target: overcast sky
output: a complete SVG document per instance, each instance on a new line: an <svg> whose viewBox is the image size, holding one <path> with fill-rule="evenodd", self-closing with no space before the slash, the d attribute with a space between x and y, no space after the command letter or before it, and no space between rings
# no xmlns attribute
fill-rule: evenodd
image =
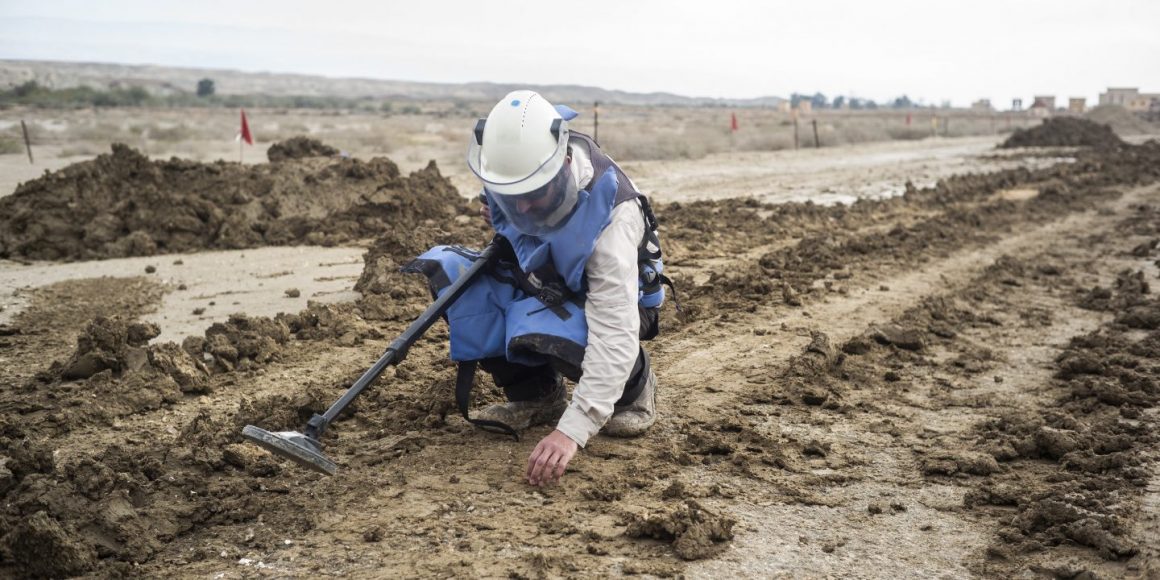
<svg viewBox="0 0 1160 580"><path fill-rule="evenodd" d="M1135 86L1160 93L1160 0L976 0L957 2L930 0L802 0L769 2L646 0L416 2L264 1L0 0L0 59L66 60L183 66L455 83L475 81L586 85L640 92L663 91L692 96L741 98L816 91L886 100L902 94L936 104L947 99L960 106L983 96L1005 109L1013 97L1023 97L1026 106L1034 93L1094 98L1108 86Z"/></svg>

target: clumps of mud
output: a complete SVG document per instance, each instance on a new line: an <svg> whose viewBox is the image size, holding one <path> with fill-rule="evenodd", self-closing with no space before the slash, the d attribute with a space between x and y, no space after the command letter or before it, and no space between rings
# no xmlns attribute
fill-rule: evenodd
<svg viewBox="0 0 1160 580"><path fill-rule="evenodd" d="M811 331L811 340L800 355L791 358L788 365L774 385L772 392L765 396L772 402L787 404L801 404L833 410L840 408L846 388L841 379L843 372L842 368L846 355L831 344L828 335L818 331Z"/></svg>
<svg viewBox="0 0 1160 580"><path fill-rule="evenodd" d="M364 255L364 269L353 289L363 294L359 308L368 321L398 321L415 319L433 300L425 277L411 273L402 273L401 268L426 250L437 245L463 245L480 249L487 238L478 223L463 220L451 223L449 229L438 227L422 227L407 231L392 231L384 233Z"/></svg>
<svg viewBox="0 0 1160 580"><path fill-rule="evenodd" d="M97 553L90 545L75 541L74 537L62 527L59 522L51 518L43 511L38 511L28 518L18 523L8 536L7 548L13 555L15 563L27 574L34 577L68 577L82 575L93 567L97 559Z"/></svg>
<svg viewBox="0 0 1160 580"><path fill-rule="evenodd" d="M674 550L678 556L686 560L696 560L710 558L722 552L733 538L733 528L736 523L733 519L713 513L693 500L687 500L684 504L667 513L647 516L633 516L626 531L626 535L633 538L648 537L671 542Z"/></svg>
<svg viewBox="0 0 1160 580"><path fill-rule="evenodd" d="M1097 286L1088 291L1080 301L1080 306L1092 310L1116 312L1115 324L1130 328L1144 330L1153 330L1160 329L1160 304L1150 296L1150 286L1142 271L1125 270L1119 273L1112 287L1106 288Z"/></svg>
<svg viewBox="0 0 1160 580"><path fill-rule="evenodd" d="M86 379L100 372L107 371L120 375L123 371L136 371L144 365L147 358L144 347L148 341L161 333L157 324L147 323L129 323L119 319L97 318L92 321L78 339L76 351L59 372L60 376L65 380Z"/></svg>
<svg viewBox="0 0 1160 580"><path fill-rule="evenodd" d="M1160 402L1160 369L1153 364L1160 352L1160 332L1151 329L1142 338L1137 329L1149 327L1132 323L1144 312L1153 312L1160 303L1149 294L1148 284L1140 272L1121 271L1111 289L1096 288L1079 296L1080 307L1115 312L1116 320L1093 332L1073 338L1067 348L1056 358L1055 385L1061 393L1057 402L1044 411L1007 412L976 427L976 451L962 453L984 453L998 463L993 477L966 494L964 502L968 508L999 506L1015 509L1015 516L1003 516L998 542L990 551L1001 559L1067 543L1090 547L1108 560L1122 560L1137 554L1138 548L1130 539L1127 524L1132 497L1150 481L1151 474L1144 464L1145 453L1158 441L1143 413ZM1004 270L991 271L1001 283L1022 284L1033 275L1043 275L1043 264L1037 269L1012 263ZM1048 475L1027 479L1011 468L1023 461L1049 462L1057 467Z"/></svg>
<svg viewBox="0 0 1160 580"><path fill-rule="evenodd" d="M1118 311L1138 306L1146 302L1147 296L1150 292L1150 286L1142 271L1123 270L1119 273L1112 287L1094 287L1081 298L1079 305L1084 309L1099 311Z"/></svg>
<svg viewBox="0 0 1160 580"><path fill-rule="evenodd" d="M232 249L301 243L330 245L374 237L388 230L408 231L429 221L446 222L471 210L434 164L404 177L387 157L368 160L292 157L278 163L247 166L226 162L202 163L174 158L156 162L127 146L116 143L111 152L20 185L12 195L0 199L0 257L52 260L99 259L212 249Z"/></svg>
<svg viewBox="0 0 1160 580"><path fill-rule="evenodd" d="M285 496L285 484L268 479L282 472L278 460L240 441L241 426L253 423L276 429L296 428L331 401L330 385L309 385L303 390L256 399L242 397L234 413L212 414L204 409L189 421L160 419L149 424L147 437L118 435L118 420L176 402L183 396L206 394L212 385L231 386L231 380L211 380L215 374L255 371L285 355L292 340L355 341L380 335L357 316L353 305L336 306L311 303L304 312L274 318L235 316L180 346L172 343L148 344L158 333L157 325L111 317L94 319L80 334L73 353L0 402L0 510L0 570L22 576L69 577L99 571L101 576L129 574L132 562L144 562L193 526L250 521L262 516L268 524L287 522L289 531L310 525L310 517ZM61 435L95 425L103 428L86 430L92 451L85 454L57 453L53 446ZM189 557L217 557L214 551Z"/></svg>
<svg viewBox="0 0 1160 580"><path fill-rule="evenodd" d="M91 424L110 425L118 418L171 405L184 396L210 394L214 374L255 371L284 358L293 341L325 341L342 346L357 346L367 339L382 339L382 333L365 320L357 304L322 304L311 302L305 310L295 314L280 314L273 318L233 314L227 321L213 324L202 336L189 337L180 345L172 343L147 344L160 333L156 324L127 321L119 317L99 317L92 320L78 336L72 355L53 363L28 384L0 400L6 409L21 415L28 424L44 434L66 432Z"/></svg>
<svg viewBox="0 0 1160 580"><path fill-rule="evenodd" d="M999 147L1004 148L1031 147L1089 147L1101 149L1114 149L1125 145L1109 125L1097 123L1090 120L1070 117L1056 117L1045 120L1041 125L1027 129L1018 129Z"/></svg>
<svg viewBox="0 0 1160 580"><path fill-rule="evenodd" d="M148 561L177 538L196 527L216 524L227 525L261 519L281 534L299 533L313 525L306 509L288 494L287 484L271 477L282 473L278 462L266 454L239 445L241 425L263 415L262 408L274 406L285 409L289 402L281 400L242 406L234 413L216 420L205 410L189 421L167 428L156 423L149 437L102 437L101 432L92 432L92 452L81 454L54 453L50 440L39 439L23 428L0 418L0 448L5 450L0 462L11 469L13 476L0 490L5 496L0 512L0 570L18 577L68 577L92 573L106 577L135 576L133 563ZM216 547L184 553L185 562L219 557Z"/></svg>
<svg viewBox="0 0 1160 580"><path fill-rule="evenodd" d="M988 450L1001 463L1026 459L1054 461L1061 468L1040 487L1013 489L988 485L967 494L965 505L1015 505L1017 515L999 532L1007 551L1018 553L1071 542L1096 549L1105 559L1126 559L1139 551L1130 539L1125 521L1129 514L1126 500L1149 483L1151 473L1143 464L1144 453L1158 441L1148 423L1135 421L1160 400L1160 371L1152 363L1160 353L1160 333L1152 332L1138 341L1109 327L1075 338L1058 360L1057 378L1066 391L1055 410L1042 414L1009 414L979 427L980 440L989 441Z"/></svg>
<svg viewBox="0 0 1160 580"><path fill-rule="evenodd" d="M330 157L340 154L338 150L315 139L303 136L296 136L289 139L275 143L267 149L267 158L272 163L314 157Z"/></svg>
<svg viewBox="0 0 1160 580"><path fill-rule="evenodd" d="M365 314L362 303L323 304L311 301L306 309L296 314L278 314L276 321L285 325L292 335L299 340L318 341L331 341L341 346L357 346L369 339L382 339L384 334L367 322L368 318Z"/></svg>
<svg viewBox="0 0 1160 580"><path fill-rule="evenodd" d="M848 292L848 287L868 272L878 272L883 267L914 267L917 256L950 254L972 244L983 243L1017 223L1041 223L1118 195L1102 187L1110 182L1107 173L1129 182L1152 181L1160 175L1149 163L1160 162L1160 144L1137 147L1114 155L1102 156L1035 173L1022 170L949 178L926 190L913 190L904 197L883 201L879 213L904 204L938 207L940 211L928 219L883 230L866 227L864 212L869 205L857 203L848 208L828 208L828 217L815 224L812 217L775 222L776 217L792 214L772 214L764 218L766 230L742 235L746 247L735 250L748 253L754 245L779 241L804 229L799 242L766 252L747 268L711 273L706 283L690 284L680 278L688 318L720 317L725 321L731 311L750 311L778 296L790 307L807 306L815 298ZM997 190L1030 181L1041 183L1039 196L1029 201L986 201ZM707 223L718 224L718 212L706 206L702 213ZM705 235L704 243L722 245L713 239L721 234ZM689 208L677 213L691 222ZM742 215L742 225L759 218ZM1136 157L1121 163L1120 156Z"/></svg>
<svg viewBox="0 0 1160 580"><path fill-rule="evenodd" d="M230 315L226 322L213 324L205 332L203 337L188 336L182 344L182 349L212 365L215 372L245 371L279 360L283 348L291 339L290 327L282 320L263 317L253 317L241 314Z"/></svg>
<svg viewBox="0 0 1160 580"><path fill-rule="evenodd" d="M1004 234L1017 224L1042 223L1120 195L1115 187L1152 183L1160 179L1160 142L1150 141L1142 145L1080 150L1075 161L1037 170L1019 168L992 173L955 176L941 180L933 187L920 189L909 185L904 196L874 201L861 200L848 206L820 206L809 202L773 205L747 199L657 204L660 232L683 309L679 315L672 309L662 310L662 327L679 328L691 321L713 318L725 322L739 313L753 312L760 306L780 301L788 306L808 308L815 299L845 292L868 274L880 273L883 268L914 268L917 256L946 255ZM994 200L996 191L1033 184L1040 195L1031 200ZM773 247L755 259L745 259L745 267L714 268L721 255L744 256L763 246ZM934 217L914 222L916 210ZM897 225L886 230L874 226L897 220Z"/></svg>
<svg viewBox="0 0 1160 580"><path fill-rule="evenodd" d="M172 343L150 347L147 342L161 333L155 324L130 322L118 317L99 317L92 320L78 336L75 349L68 359L55 362L38 376L38 380L25 387L26 392L16 399L17 410L24 413L30 424L42 428L66 431L87 423L110 423L115 418L177 402L184 393L194 394L207 392L209 372L201 362Z"/></svg>

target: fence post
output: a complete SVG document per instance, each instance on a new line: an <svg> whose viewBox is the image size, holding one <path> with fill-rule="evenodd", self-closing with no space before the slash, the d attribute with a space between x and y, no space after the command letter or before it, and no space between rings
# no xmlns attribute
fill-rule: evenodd
<svg viewBox="0 0 1160 580"><path fill-rule="evenodd" d="M594 122L593 141L599 145L599 133L598 129L599 123L599 102L594 100Z"/></svg>
<svg viewBox="0 0 1160 580"><path fill-rule="evenodd" d="M794 145L795 151L799 149L799 131L798 114L796 108L793 113L794 135Z"/></svg>
<svg viewBox="0 0 1160 580"><path fill-rule="evenodd" d="M820 148L820 142L818 132L816 118L811 120L812 125L813 133L815 141L815 149Z"/></svg>
<svg viewBox="0 0 1160 580"><path fill-rule="evenodd" d="M22 118L21 124L23 135L24 142L26 146L26 149L30 164L34 164L33 154L31 148L29 134L24 120Z"/></svg>

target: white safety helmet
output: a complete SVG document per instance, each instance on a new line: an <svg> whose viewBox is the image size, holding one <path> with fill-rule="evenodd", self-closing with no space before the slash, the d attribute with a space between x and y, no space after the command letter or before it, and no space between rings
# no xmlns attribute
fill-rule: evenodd
<svg viewBox="0 0 1160 580"><path fill-rule="evenodd" d="M494 106L487 118L478 120L468 150L468 165L508 220L521 232L531 235L547 233L562 223L571 212L577 199L577 187L566 163L569 134L568 123L554 106L535 91L519 90L510 93Z"/></svg>

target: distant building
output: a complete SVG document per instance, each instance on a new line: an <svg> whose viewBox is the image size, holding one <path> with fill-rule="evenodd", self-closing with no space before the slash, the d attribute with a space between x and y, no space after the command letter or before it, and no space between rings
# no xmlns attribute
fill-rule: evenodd
<svg viewBox="0 0 1160 580"><path fill-rule="evenodd" d="M1049 116L1054 112L1055 106L1055 96L1038 95L1033 97L1033 103L1028 111L1033 115L1039 117L1045 117Z"/></svg>
<svg viewBox="0 0 1160 580"><path fill-rule="evenodd" d="M1068 112L1076 114L1081 114L1085 112L1086 108L1086 98L1082 97L1071 97L1069 99Z"/></svg>
<svg viewBox="0 0 1160 580"><path fill-rule="evenodd" d="M798 104L797 109L800 114L810 114L812 111L812 101L802 99Z"/></svg>
<svg viewBox="0 0 1160 580"><path fill-rule="evenodd" d="M1127 102L1139 94L1138 88L1115 88L1109 87L1106 92L1100 94L1098 100L1099 105L1116 105L1126 107Z"/></svg>
<svg viewBox="0 0 1160 580"><path fill-rule="evenodd" d="M1160 93L1140 93L1138 88L1108 88L1106 92L1099 94L1099 105L1117 105L1134 112L1143 113L1147 112L1155 106L1160 107L1153 103L1160 103Z"/></svg>
<svg viewBox="0 0 1160 580"><path fill-rule="evenodd" d="M778 103L777 108L778 112L783 113L789 113L791 110L791 102L787 100L783 100Z"/></svg>
<svg viewBox="0 0 1160 580"><path fill-rule="evenodd" d="M1139 88L1113 88L1109 87L1107 93L1100 93L1100 104L1116 104L1135 113L1143 115L1155 115L1160 109L1160 93L1141 93Z"/></svg>
<svg viewBox="0 0 1160 580"><path fill-rule="evenodd" d="M1012 111L1022 111L1023 107L1023 103L1022 99L1018 98L1014 98L1012 101Z"/></svg>
<svg viewBox="0 0 1160 580"><path fill-rule="evenodd" d="M976 101L971 104L971 109L975 110L984 111L992 111L993 107L990 100L984 98Z"/></svg>

